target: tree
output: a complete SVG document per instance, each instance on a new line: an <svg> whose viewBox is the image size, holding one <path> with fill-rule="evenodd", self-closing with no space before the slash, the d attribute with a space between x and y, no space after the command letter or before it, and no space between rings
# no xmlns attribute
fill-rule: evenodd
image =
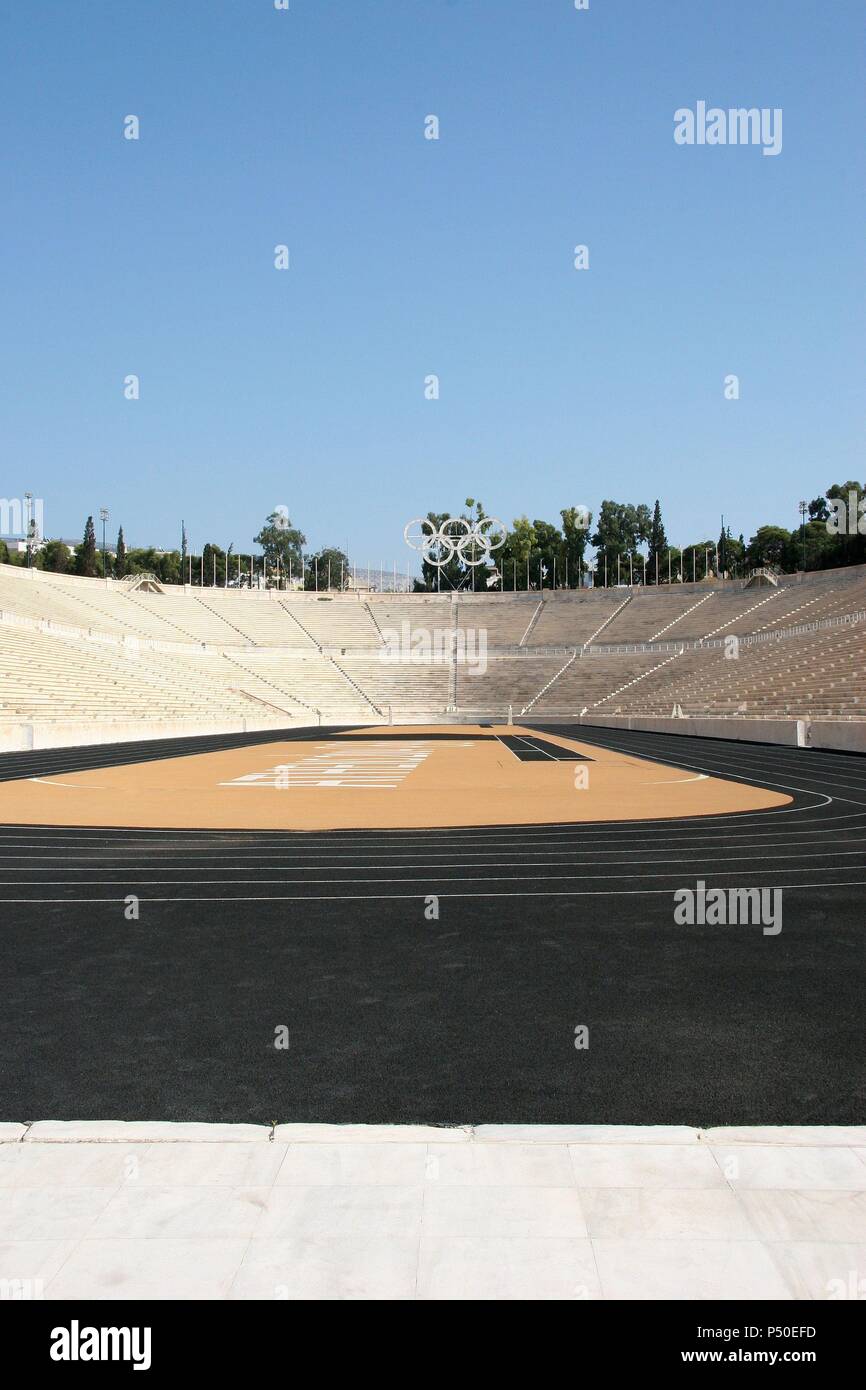
<svg viewBox="0 0 866 1390"><path fill-rule="evenodd" d="M628 579L630 567L633 573L635 561L642 562L638 547L650 539L652 527L652 516L647 505L622 504L608 499L602 502L596 530L591 542L597 547L597 566L600 574L607 570L609 584L617 582L617 574L623 582Z"/></svg>
<svg viewBox="0 0 866 1390"><path fill-rule="evenodd" d="M203 566L204 586L211 586L224 587L226 578L226 566L227 558L221 547L213 543L207 542L203 549Z"/></svg>
<svg viewBox="0 0 866 1390"><path fill-rule="evenodd" d="M457 589L461 586L463 568L455 551L449 552L448 547L437 544L430 549L428 558L425 551L422 561L422 575L424 588L429 591ZM428 511L426 519L430 524L431 534L439 531L443 524L452 519L451 514ZM441 559L445 561L441 566L435 562Z"/></svg>
<svg viewBox="0 0 866 1390"><path fill-rule="evenodd" d="M122 525L118 532L114 565L115 577L119 579L124 577L127 573L127 552Z"/></svg>
<svg viewBox="0 0 866 1390"><path fill-rule="evenodd" d="M526 590L537 578L537 564L532 576L533 555L536 549L537 538L534 525L525 515L515 518L504 547L497 553L502 557L499 563L503 579L503 587L510 590Z"/></svg>
<svg viewBox="0 0 866 1390"><path fill-rule="evenodd" d="M669 564L669 570L671 582L680 582L684 579L683 570L683 554L681 550L674 546L669 546L667 554L666 570Z"/></svg>
<svg viewBox="0 0 866 1390"><path fill-rule="evenodd" d="M160 569L160 558L152 547L150 548L133 548L126 551L125 561L127 574L136 574L148 572L159 575Z"/></svg>
<svg viewBox="0 0 866 1390"><path fill-rule="evenodd" d="M744 570L744 561L745 547L742 536L737 540L732 535L730 527L726 527L721 531L718 543L720 577L742 575Z"/></svg>
<svg viewBox="0 0 866 1390"><path fill-rule="evenodd" d="M303 572L303 548L306 543L306 538L299 529L295 528L284 509L274 509L267 517L258 535L254 537L254 543L262 547L266 564L271 571L278 572L281 578L300 577Z"/></svg>
<svg viewBox="0 0 866 1390"><path fill-rule="evenodd" d="M48 540L43 547L40 556L42 569L57 573L65 573L69 566L70 557L68 548L62 540Z"/></svg>
<svg viewBox="0 0 866 1390"><path fill-rule="evenodd" d="M561 582L569 588L579 588L585 564L585 555L593 513L583 507L569 507L561 510L563 541L563 557L564 571Z"/></svg>
<svg viewBox="0 0 866 1390"><path fill-rule="evenodd" d="M321 591L347 589L350 577L350 567L348 557L341 550L331 547L325 547L318 552L305 556L306 568L304 582L305 589Z"/></svg>
<svg viewBox="0 0 866 1390"><path fill-rule="evenodd" d="M760 527L749 543L746 553L746 563L753 568L766 566L781 569L786 561L790 562L791 532L782 527L767 525Z"/></svg>
<svg viewBox="0 0 866 1390"><path fill-rule="evenodd" d="M164 583L177 584L186 583L188 568L183 566L183 558L180 552L174 550L160 555L152 551L148 552L156 557L153 569L159 579Z"/></svg>
<svg viewBox="0 0 866 1390"><path fill-rule="evenodd" d="M682 575L684 582L700 582L708 577L711 569L715 562L716 544L712 539L708 538L685 547L682 553Z"/></svg>
<svg viewBox="0 0 866 1390"><path fill-rule="evenodd" d="M181 566L181 556L179 551L161 552L152 547L146 548L132 548L126 551L126 566L128 574L152 573L159 581L168 584L180 584Z"/></svg>
<svg viewBox="0 0 866 1390"><path fill-rule="evenodd" d="M474 528L475 534L484 539L480 541L473 540L464 549L464 553L473 563L463 565L463 586L482 591L492 588L498 581L501 585L501 562L504 546L498 544L496 549L487 550L483 541L497 542L504 539L502 532L492 524L494 519L488 516L482 502L471 498L465 499L466 512L460 515Z"/></svg>
<svg viewBox="0 0 866 1390"><path fill-rule="evenodd" d="M792 535L792 551L796 551L796 555L792 555L792 568L797 569L803 564L803 542L805 538L806 562L806 570L831 568L840 563L838 538L827 530L826 518L816 518L806 523L805 534Z"/></svg>
<svg viewBox="0 0 866 1390"><path fill-rule="evenodd" d="M535 542L530 562L530 571L533 582L538 578L540 587L553 587L554 577L557 584L564 581L564 544L562 535L556 526L536 518L533 523Z"/></svg>
<svg viewBox="0 0 866 1390"><path fill-rule="evenodd" d="M860 507L866 494L866 484L861 484L855 480L849 480L843 484L835 484L827 489L827 498L840 500L845 504L846 510L847 529L834 534L835 543L829 563L840 566L866 562L866 536L860 532L859 528L864 522L860 511Z"/></svg>
<svg viewBox="0 0 866 1390"><path fill-rule="evenodd" d="M428 511L426 518L428 539L446 527L444 534L456 543L452 546L446 539L432 544L422 555L422 582L414 584L417 592L469 588L484 590L492 587L504 574L504 566L508 553L507 548L499 545L488 552L483 540L501 539L482 503L470 497L465 500L466 510L458 515ZM474 528L479 539L470 538L469 529ZM465 540L466 544L458 551L455 544Z"/></svg>
<svg viewBox="0 0 866 1390"><path fill-rule="evenodd" d="M75 557L75 572L79 575L86 577L95 577L97 572L97 553L94 522L91 514L87 519L82 544L76 548Z"/></svg>
<svg viewBox="0 0 866 1390"><path fill-rule="evenodd" d="M662 518L659 500L656 499L651 523L648 547L648 564L650 576L654 582L659 582L662 577L662 572L666 559L668 545Z"/></svg>

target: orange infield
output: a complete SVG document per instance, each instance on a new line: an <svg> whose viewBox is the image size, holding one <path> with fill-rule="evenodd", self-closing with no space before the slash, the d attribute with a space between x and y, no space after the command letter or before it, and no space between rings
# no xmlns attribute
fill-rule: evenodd
<svg viewBox="0 0 866 1390"><path fill-rule="evenodd" d="M362 728L340 738L310 737L0 784L0 823L199 829L317 830L343 828L388 829L663 819L751 811L789 804L793 798L730 780L703 775L518 726L446 726ZM521 760L495 734L512 740L542 738L544 742L586 757L587 761Z"/></svg>

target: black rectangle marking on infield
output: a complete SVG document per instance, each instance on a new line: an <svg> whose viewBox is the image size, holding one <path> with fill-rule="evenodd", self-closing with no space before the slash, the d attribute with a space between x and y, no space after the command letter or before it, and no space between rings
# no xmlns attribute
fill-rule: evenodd
<svg viewBox="0 0 866 1390"><path fill-rule="evenodd" d="M537 736L513 735L497 735L498 740L521 761L570 761L587 762L595 760L587 755L549 742Z"/></svg>

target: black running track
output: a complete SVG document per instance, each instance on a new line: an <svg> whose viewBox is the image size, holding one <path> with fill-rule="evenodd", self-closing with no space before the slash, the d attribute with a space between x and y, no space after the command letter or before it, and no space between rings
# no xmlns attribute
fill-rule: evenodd
<svg viewBox="0 0 866 1390"><path fill-rule="evenodd" d="M0 912L2 959L0 1119L160 1119L221 1121L629 1123L862 1123L866 1114L863 1058L864 934L866 927L866 760L852 755L558 725L550 732L791 793L794 804L778 810L666 822L351 833L178 832L7 827L0 830ZM766 937L759 926L678 926L673 919L673 892L702 878L711 887L782 887L783 931ZM24 777L300 736L272 733L9 755L0 759L0 778ZM127 895L141 899L138 922L123 915ZM589 1028L589 1049L575 1049L575 1028ZM424 912L429 894L439 896L439 920ZM273 1046L279 1028L288 1029L289 1049Z"/></svg>

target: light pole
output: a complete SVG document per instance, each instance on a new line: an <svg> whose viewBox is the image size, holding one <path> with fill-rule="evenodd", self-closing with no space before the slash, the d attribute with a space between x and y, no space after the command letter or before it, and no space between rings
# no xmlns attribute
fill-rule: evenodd
<svg viewBox="0 0 866 1390"><path fill-rule="evenodd" d="M33 494L29 491L25 491L24 495L26 516L25 517L26 557L26 566L30 569L32 562L32 546L31 523L31 505Z"/></svg>
<svg viewBox="0 0 866 1390"><path fill-rule="evenodd" d="M799 501L799 510L801 518L802 551L803 555L803 571L806 572L806 548L805 525L805 520L808 508L808 503L804 500Z"/></svg>
<svg viewBox="0 0 866 1390"><path fill-rule="evenodd" d="M106 524L110 514L108 508L100 507L99 514L102 524L102 578L106 579Z"/></svg>

